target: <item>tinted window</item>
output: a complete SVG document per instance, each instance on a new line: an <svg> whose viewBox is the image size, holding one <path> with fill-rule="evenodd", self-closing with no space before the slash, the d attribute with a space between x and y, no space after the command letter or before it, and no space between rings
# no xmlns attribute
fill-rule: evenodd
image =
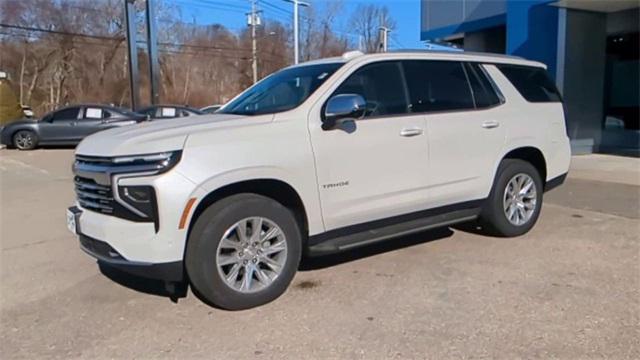
<svg viewBox="0 0 640 360"><path fill-rule="evenodd" d="M509 65L496 65L527 101L534 102L557 102L562 100L557 89L545 70L541 68Z"/></svg>
<svg viewBox="0 0 640 360"><path fill-rule="evenodd" d="M472 87L476 108L488 108L499 104L502 102L484 71L481 68L479 64L475 63L466 64L467 73L471 87Z"/></svg>
<svg viewBox="0 0 640 360"><path fill-rule="evenodd" d="M328 63L326 64L305 65L288 68L275 73L267 77L245 91L234 100L221 109L220 113L251 115L274 113L293 109L303 102L343 64L339 63Z"/></svg>
<svg viewBox="0 0 640 360"><path fill-rule="evenodd" d="M474 109L474 103L469 84L462 63L450 61L436 61L408 60L403 62L406 77L410 95L411 106L412 112L450 111L455 110Z"/></svg>
<svg viewBox="0 0 640 360"><path fill-rule="evenodd" d="M408 107L405 88L399 62L381 62L368 65L366 65L349 76L349 78L342 83L333 95L346 94L357 94L363 96L367 105L366 117L400 114L404 114L408 112Z"/></svg>
<svg viewBox="0 0 640 360"><path fill-rule="evenodd" d="M53 121L60 120L72 120L77 119L79 111L79 108L75 107L77 108L69 108L58 111L53 114Z"/></svg>

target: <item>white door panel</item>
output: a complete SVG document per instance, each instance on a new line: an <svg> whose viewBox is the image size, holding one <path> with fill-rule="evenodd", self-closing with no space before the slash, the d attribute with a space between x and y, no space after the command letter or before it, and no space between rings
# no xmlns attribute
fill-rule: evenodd
<svg viewBox="0 0 640 360"><path fill-rule="evenodd" d="M432 188L432 200L434 206L479 199L488 195L487 186L492 180L493 166L505 142L505 121L503 108L498 107L490 110L475 110L464 112L430 114L426 117L430 156L429 183Z"/></svg>
<svg viewBox="0 0 640 360"><path fill-rule="evenodd" d="M355 130L349 133L339 129L324 131L319 127L320 119L311 122L311 135L316 161L319 190L325 225L327 230L421 210L427 207L427 192L428 148L424 117L420 115L406 116L398 117L383 117L355 121Z"/></svg>

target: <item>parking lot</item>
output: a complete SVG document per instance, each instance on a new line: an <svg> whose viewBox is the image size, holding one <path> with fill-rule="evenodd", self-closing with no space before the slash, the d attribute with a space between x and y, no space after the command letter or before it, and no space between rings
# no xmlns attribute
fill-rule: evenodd
<svg viewBox="0 0 640 360"><path fill-rule="evenodd" d="M384 244L326 258L305 260L287 293L271 304L247 311L229 312L208 307L191 293L174 303L163 293L161 284L98 270L96 263L79 249L77 239L65 229L65 209L74 199L70 169L74 151L67 149L50 149L27 152L0 149L1 323L1 358L317 358L564 358L640 358L640 159L596 155L575 157L567 184L547 194L539 223L528 235L513 239L491 238L458 229L443 229L388 241Z"/></svg>

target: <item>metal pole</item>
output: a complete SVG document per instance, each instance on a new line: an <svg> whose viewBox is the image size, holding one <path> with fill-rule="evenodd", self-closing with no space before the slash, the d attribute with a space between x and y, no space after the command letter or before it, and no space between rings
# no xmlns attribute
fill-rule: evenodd
<svg viewBox="0 0 640 360"><path fill-rule="evenodd" d="M293 15L294 27L294 64L298 64L299 62L299 35L298 8L299 10L298 1L296 0L293 1L294 5L294 11Z"/></svg>
<svg viewBox="0 0 640 360"><path fill-rule="evenodd" d="M154 0L146 0L147 39L148 52L150 67L149 65L151 92L151 104L158 104L160 101L159 91L160 81L160 70L158 58L157 37L156 10L155 7Z"/></svg>
<svg viewBox="0 0 640 360"><path fill-rule="evenodd" d="M299 62L299 15L299 6L309 6L309 4L298 0L285 0L285 1L293 3L294 7L293 13L294 33L294 64L298 64Z"/></svg>
<svg viewBox="0 0 640 360"><path fill-rule="evenodd" d="M250 25L252 29L251 33L252 39L252 61L253 81L255 84L258 80L258 75L257 52L256 29L257 23L256 0L251 0L251 16Z"/></svg>
<svg viewBox="0 0 640 360"><path fill-rule="evenodd" d="M138 69L137 46L136 37L135 4L135 0L125 0L125 17L127 37L128 60L130 87L131 107L134 111L138 108L139 100L139 78Z"/></svg>
<svg viewBox="0 0 640 360"><path fill-rule="evenodd" d="M387 52L388 48L388 34L390 31L390 29L386 27L382 26L379 28L380 32L380 36L381 40L380 47L382 51L383 52Z"/></svg>

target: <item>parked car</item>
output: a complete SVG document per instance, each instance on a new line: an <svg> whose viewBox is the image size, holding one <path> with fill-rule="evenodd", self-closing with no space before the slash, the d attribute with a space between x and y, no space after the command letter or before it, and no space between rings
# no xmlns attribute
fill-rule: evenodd
<svg viewBox="0 0 640 360"><path fill-rule="evenodd" d="M569 167L570 152L561 99L542 63L511 57L466 53L413 52L372 54L348 53L342 57L299 64L274 73L243 92L207 121L191 119L153 123L148 126L105 131L86 138L77 149L75 165L77 202L67 213L69 229L78 234L82 249L102 262L144 276L177 283L187 279L198 294L210 304L227 309L245 309L272 301L283 293L295 275L302 254L317 255L352 249L401 235L476 220L487 233L508 237L523 235L534 226L542 208L543 192L563 183Z"/></svg>
<svg viewBox="0 0 640 360"><path fill-rule="evenodd" d="M120 127L137 123L147 119L144 115L134 113L124 109L111 106L91 104L93 105L78 105L65 107L49 113L40 119L26 119L13 122L5 126L0 134L0 143L12 147L22 150L30 150L40 145L76 145L85 137L99 131L115 127Z"/></svg>
<svg viewBox="0 0 640 360"><path fill-rule="evenodd" d="M141 114L148 115L151 120L166 119L178 118L199 115L203 114L200 110L193 108L185 106L163 105L155 105L146 107L136 111Z"/></svg>
<svg viewBox="0 0 640 360"><path fill-rule="evenodd" d="M215 112L221 108L223 106L221 105L217 104L215 105L211 105L201 108L200 111L205 114L210 114Z"/></svg>

